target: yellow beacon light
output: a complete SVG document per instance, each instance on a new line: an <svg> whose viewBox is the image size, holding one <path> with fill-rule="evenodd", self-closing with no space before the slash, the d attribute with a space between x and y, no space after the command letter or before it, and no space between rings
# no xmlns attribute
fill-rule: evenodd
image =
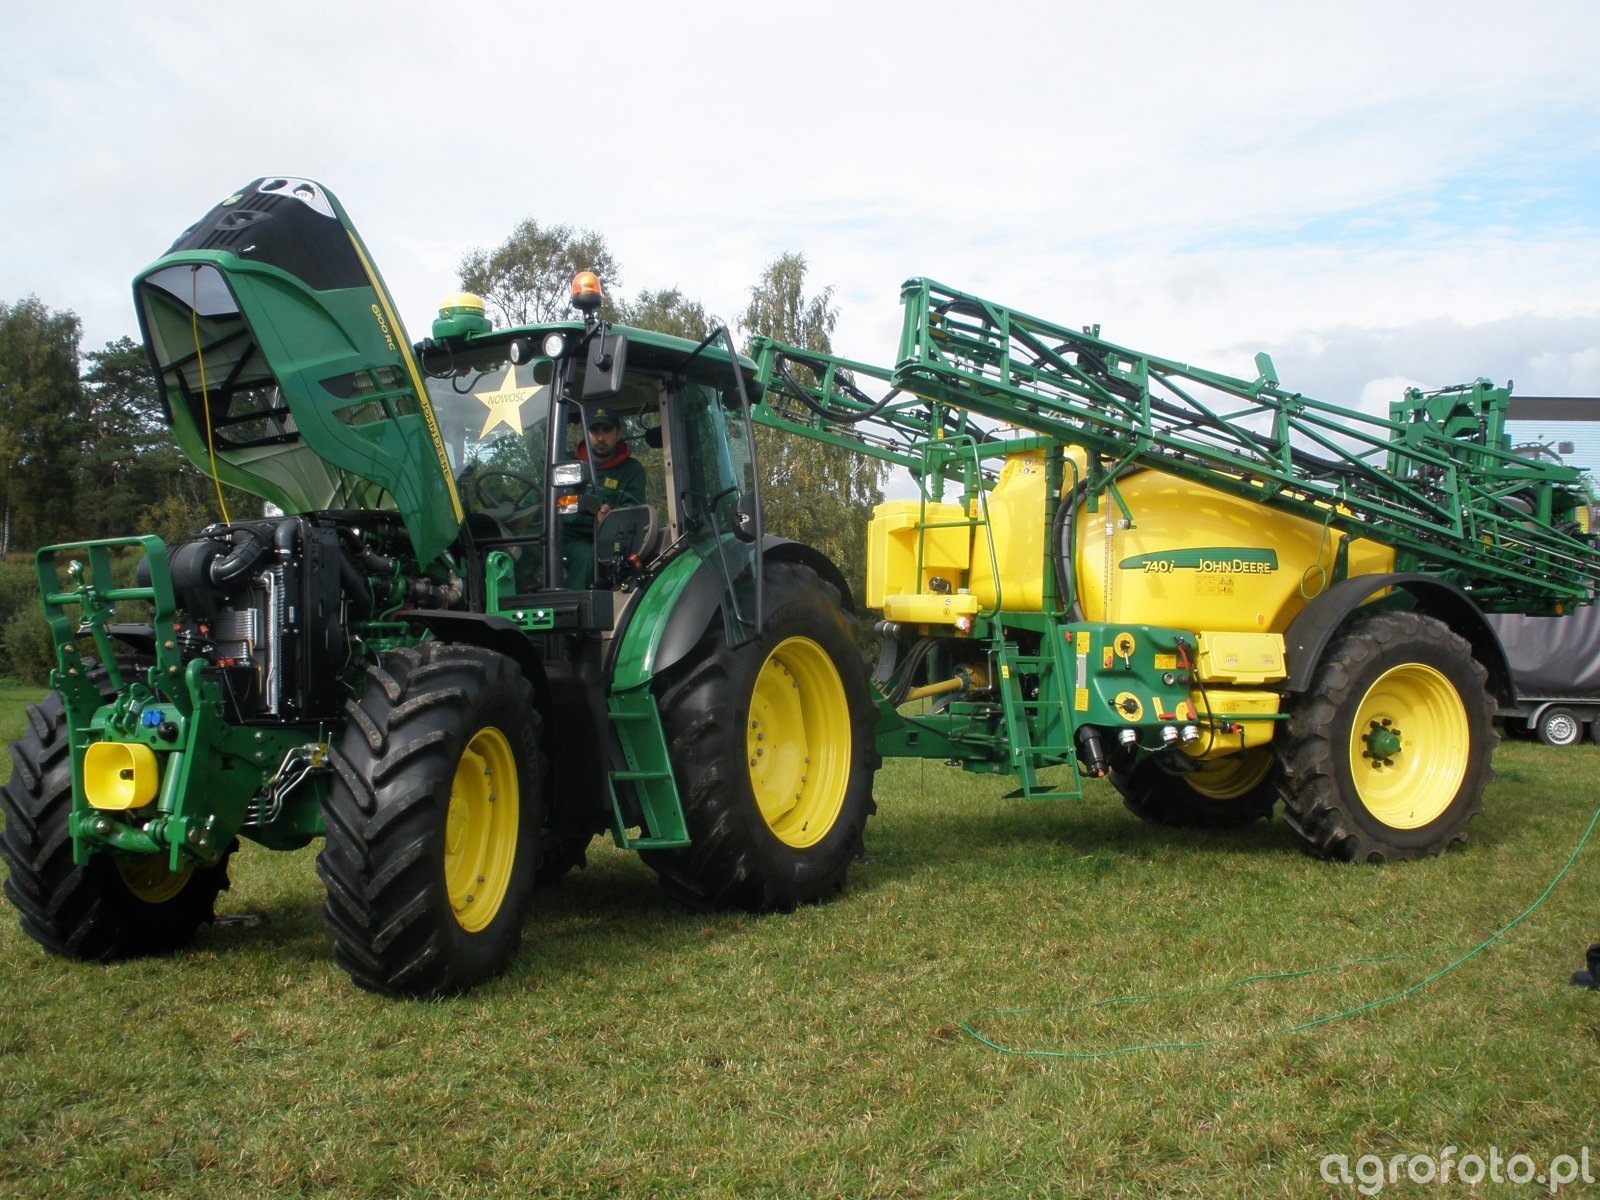
<svg viewBox="0 0 1600 1200"><path fill-rule="evenodd" d="M587 314L592 314L599 306L602 300L602 289L600 279L594 272L585 270L577 273L573 278L571 286L571 301L574 307Z"/></svg>

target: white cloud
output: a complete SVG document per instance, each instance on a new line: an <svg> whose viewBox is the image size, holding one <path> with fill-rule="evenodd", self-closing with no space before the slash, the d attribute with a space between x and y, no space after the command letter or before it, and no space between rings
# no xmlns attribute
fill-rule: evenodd
<svg viewBox="0 0 1600 1200"><path fill-rule="evenodd" d="M1600 76L1591 70L1600 32L1586 3L1354 3L1317 8L1269 3L1090 5L1022 1L991 11L936 0L916 6L820 1L804 6L622 2L578 11L482 0L465 15L411 0L381 6L300 0L245 10L193 3L131 9L24 8L9 14L0 65L15 97L0 122L8 184L0 190L0 301L30 293L84 316L89 346L133 330L128 281L194 218L246 179L278 170L319 178L339 194L373 249L415 337L423 333L466 248L497 244L523 216L602 231L623 265L626 290L672 285L732 318L764 264L785 250L807 253L815 286L837 285L840 352L884 362L897 346L899 282L922 273L1073 326L1100 321L1110 338L1154 353L1245 375L1255 348L1273 349L1287 385L1357 397L1374 378L1502 375L1600 395L1589 344L1571 345L1563 320L1599 317L1600 240L1592 199L1600 174ZM1463 330L1502 329L1509 343L1443 333L1452 321Z"/></svg>
<svg viewBox="0 0 1600 1200"><path fill-rule="evenodd" d="M1361 412L1386 418L1389 414L1391 404L1402 399L1407 391L1412 388L1426 389L1427 385L1416 379L1403 376L1393 376L1371 380L1363 386L1358 400L1352 407Z"/></svg>
<svg viewBox="0 0 1600 1200"><path fill-rule="evenodd" d="M1600 315L1577 317L1518 316L1471 324L1444 317L1388 327L1345 326L1292 337L1269 347L1285 385L1324 400L1346 404L1359 397L1365 410L1383 412L1383 407L1367 408L1366 401L1398 400L1406 385L1433 389L1485 377L1497 384L1514 383L1516 395L1600 395Z"/></svg>

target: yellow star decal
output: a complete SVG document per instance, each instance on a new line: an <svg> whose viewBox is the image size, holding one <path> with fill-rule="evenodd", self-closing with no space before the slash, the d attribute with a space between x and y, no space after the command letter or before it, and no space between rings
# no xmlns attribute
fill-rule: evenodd
<svg viewBox="0 0 1600 1200"><path fill-rule="evenodd" d="M497 390L477 393L477 397L488 409L485 423L479 435L480 440L498 425L503 423L520 435L524 432L521 411L526 401L541 389L537 387L519 388L515 386L515 365L508 365L507 371Z"/></svg>

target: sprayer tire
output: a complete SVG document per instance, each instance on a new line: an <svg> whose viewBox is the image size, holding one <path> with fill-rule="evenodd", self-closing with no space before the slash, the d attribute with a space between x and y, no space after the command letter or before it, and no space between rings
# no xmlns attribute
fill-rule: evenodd
<svg viewBox="0 0 1600 1200"><path fill-rule="evenodd" d="M427 642L394 652L368 670L364 696L348 705L346 729L331 757L335 771L324 806L326 840L317 865L327 890L322 918L333 939L335 959L359 987L382 994L427 997L460 993L503 971L515 954L535 873L543 768L539 739L541 723L528 682L511 658L476 647Z"/></svg>
<svg viewBox="0 0 1600 1200"><path fill-rule="evenodd" d="M126 858L99 852L84 866L74 865L69 822L72 809L72 767L65 709L59 693L52 691L38 704L27 705L27 729L11 746L12 776L0 794L5 823L0 838L0 854L11 868L3 890L19 911L21 928L48 951L74 960L103 961L169 953L191 944L200 925L214 921L216 895L228 887L228 863L233 846L211 867L189 866L174 876L161 856Z"/></svg>
<svg viewBox="0 0 1600 1200"><path fill-rule="evenodd" d="M1493 777L1491 758L1499 739L1493 724L1495 705L1486 688L1487 672L1473 659L1470 645L1438 620L1414 612L1386 612L1353 621L1330 646L1289 720L1283 750L1286 818L1314 852L1344 861L1381 862L1438 854L1466 840L1468 822L1482 810L1483 792Z"/></svg>
<svg viewBox="0 0 1600 1200"><path fill-rule="evenodd" d="M1111 770L1110 781L1122 796L1125 808L1144 821L1169 827L1220 829L1242 827L1270 817L1279 798L1279 773L1271 750L1264 747L1240 757L1237 773L1229 770L1232 759L1209 760L1202 770L1206 772L1204 779L1228 777L1237 781L1236 785L1206 786L1185 775L1164 770L1158 760L1149 756L1127 771Z"/></svg>
<svg viewBox="0 0 1600 1200"><path fill-rule="evenodd" d="M646 851L643 855L669 893L694 906L784 911L832 896L843 888L850 860L860 852L865 824L873 810L872 781L879 762L873 739L874 711L850 623L837 591L806 565L769 561L763 579L770 617L759 636L739 647L727 647L718 618L683 664L660 680L656 692L692 845L683 849Z"/></svg>

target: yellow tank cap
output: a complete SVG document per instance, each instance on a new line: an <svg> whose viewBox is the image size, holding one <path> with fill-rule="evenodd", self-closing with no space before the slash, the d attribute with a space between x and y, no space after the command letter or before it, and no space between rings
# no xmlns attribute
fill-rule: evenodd
<svg viewBox="0 0 1600 1200"><path fill-rule="evenodd" d="M87 748L84 761L84 786L86 801L96 809L121 811L142 807L154 799L158 789L160 773L156 757L151 748L141 743L95 742Z"/></svg>

